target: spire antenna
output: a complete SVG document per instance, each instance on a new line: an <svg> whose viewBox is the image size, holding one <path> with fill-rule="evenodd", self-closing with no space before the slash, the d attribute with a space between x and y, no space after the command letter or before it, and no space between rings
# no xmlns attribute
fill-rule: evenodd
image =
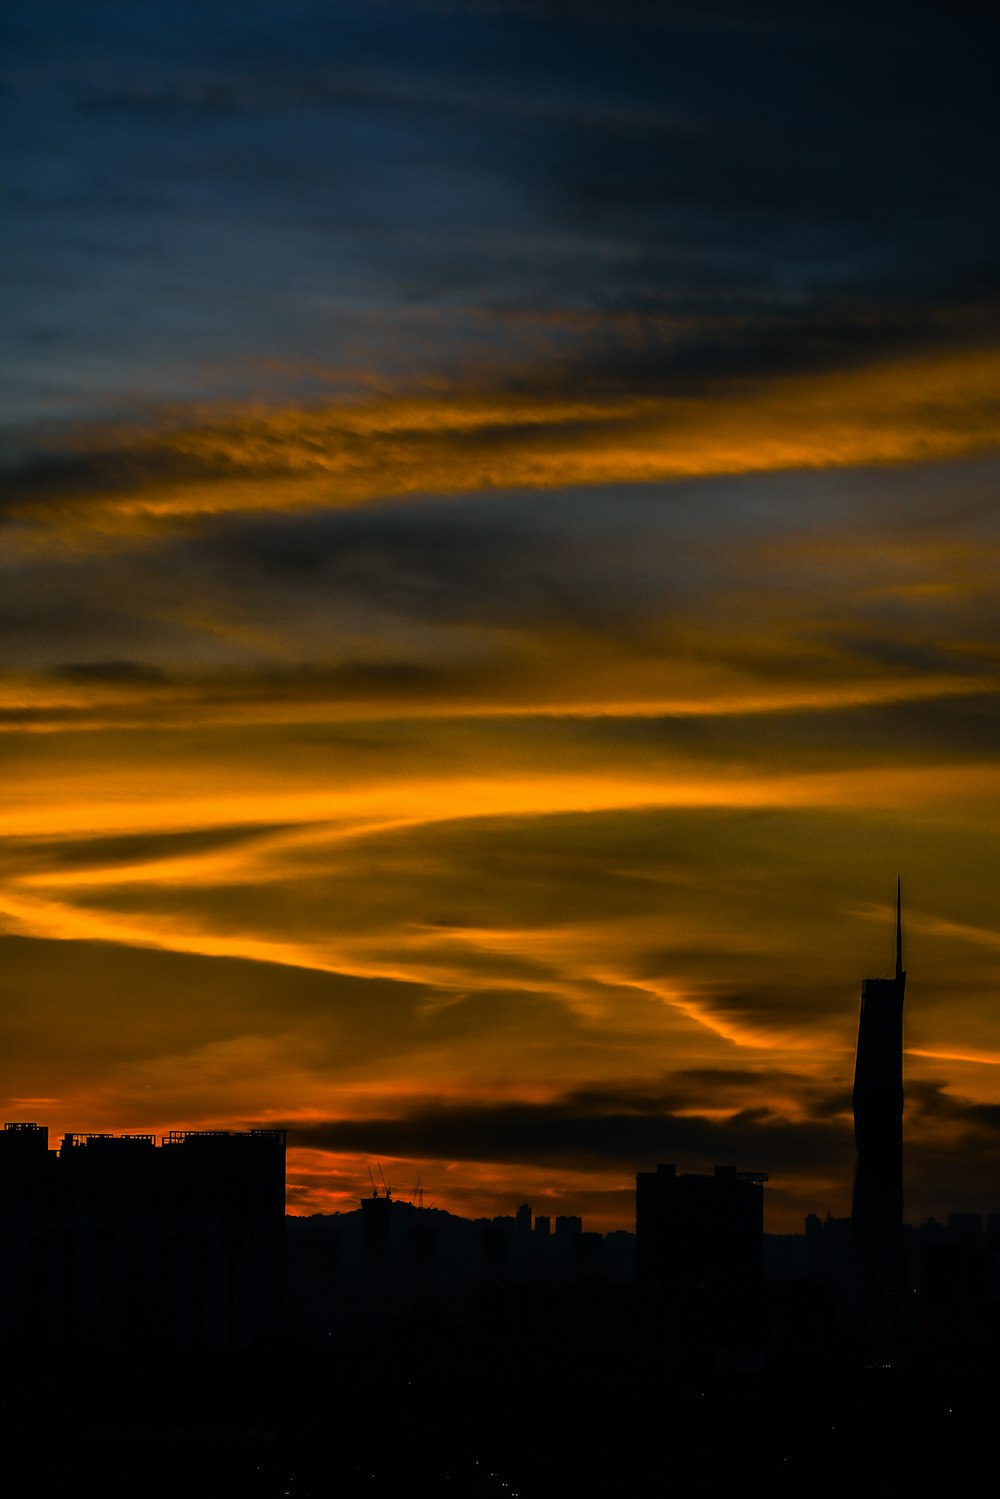
<svg viewBox="0 0 1000 1499"><path fill-rule="evenodd" d="M897 911L896 934L896 963L895 974L897 982L903 977L902 951L901 912L901 880L897 875Z"/></svg>

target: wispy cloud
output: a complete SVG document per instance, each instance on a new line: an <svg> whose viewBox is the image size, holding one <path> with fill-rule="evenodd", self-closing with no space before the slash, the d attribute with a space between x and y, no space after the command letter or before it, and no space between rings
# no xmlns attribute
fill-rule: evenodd
<svg viewBox="0 0 1000 1499"><path fill-rule="evenodd" d="M973 351L764 385L748 395L738 389L701 397L650 398L638 392L619 400L572 399L559 392L477 395L459 391L339 405L316 411L263 411L176 423L142 434L119 431L87 450L21 470L10 484L9 514L27 520L57 501L56 517L103 527L148 524L151 518L353 506L409 495L473 495L499 488L564 489L568 486L665 481L695 476L944 460L996 449L995 393L1000 363L990 352Z"/></svg>

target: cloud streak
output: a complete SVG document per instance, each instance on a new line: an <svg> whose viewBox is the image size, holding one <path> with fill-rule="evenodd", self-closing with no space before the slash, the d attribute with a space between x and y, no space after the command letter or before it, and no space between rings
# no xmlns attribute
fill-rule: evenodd
<svg viewBox="0 0 1000 1499"><path fill-rule="evenodd" d="M997 448L995 397L1000 365L993 353L974 351L780 382L746 394L738 390L709 397L658 399L636 393L621 401L572 400L556 392L485 397L446 391L434 398L402 397L310 411L261 412L179 424L135 437L122 430L102 447L15 473L10 486L9 514L28 521L55 502L69 518L102 526L225 513L357 506L407 495L473 495L498 488L562 489L567 486L657 482L708 475L938 461Z"/></svg>

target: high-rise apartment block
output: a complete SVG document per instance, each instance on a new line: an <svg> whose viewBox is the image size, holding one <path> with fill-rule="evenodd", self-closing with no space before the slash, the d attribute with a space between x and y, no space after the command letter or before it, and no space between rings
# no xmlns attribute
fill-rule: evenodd
<svg viewBox="0 0 1000 1499"><path fill-rule="evenodd" d="M273 1333L282 1303L285 1131L173 1131L158 1144L153 1135L66 1134L57 1152L48 1150L48 1129L33 1123L7 1123L0 1132L0 1336L7 1347L103 1350L237 1349L258 1346Z"/></svg>
<svg viewBox="0 0 1000 1499"><path fill-rule="evenodd" d="M680 1289L689 1288L728 1292L752 1289L760 1282L763 1233L763 1187L768 1174L716 1165L713 1175L678 1174L674 1165L660 1165L655 1172L639 1172L636 1179L636 1267L639 1281Z"/></svg>

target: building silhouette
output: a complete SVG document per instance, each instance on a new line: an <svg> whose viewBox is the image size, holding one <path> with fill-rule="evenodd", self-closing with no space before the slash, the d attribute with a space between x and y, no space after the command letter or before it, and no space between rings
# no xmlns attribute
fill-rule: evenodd
<svg viewBox="0 0 1000 1499"><path fill-rule="evenodd" d="M763 1234L763 1187L768 1174L716 1165L713 1176L677 1173L675 1165L659 1165L655 1172L639 1172L636 1179L636 1271L639 1281L678 1289L697 1288L719 1291L739 1291L753 1289L760 1283Z"/></svg>
<svg viewBox="0 0 1000 1499"><path fill-rule="evenodd" d="M902 965L901 890L897 880L895 973L892 978L866 978L862 983L853 1103L854 1126L857 1155L851 1214L851 1256L855 1298L864 1323L871 1327L873 1319L885 1326L891 1303L899 1296L903 1199L902 1152L903 1085L902 1078L902 1018L906 975Z"/></svg>
<svg viewBox="0 0 1000 1499"><path fill-rule="evenodd" d="M700 1367L721 1367L760 1360L763 1340L763 1189L767 1173L737 1170L732 1166L716 1166L713 1175L678 1173L674 1164L660 1164L655 1171L637 1173L635 1262L638 1293L649 1298L650 1326L658 1327L662 1353L674 1364L692 1362Z"/></svg>
<svg viewBox="0 0 1000 1499"><path fill-rule="evenodd" d="M66 1134L57 1152L48 1150L48 1129L37 1124L7 1123L0 1133L0 1336L7 1347L109 1351L230 1350L260 1346L273 1334L282 1308L285 1131L173 1131L158 1144L153 1134Z"/></svg>

